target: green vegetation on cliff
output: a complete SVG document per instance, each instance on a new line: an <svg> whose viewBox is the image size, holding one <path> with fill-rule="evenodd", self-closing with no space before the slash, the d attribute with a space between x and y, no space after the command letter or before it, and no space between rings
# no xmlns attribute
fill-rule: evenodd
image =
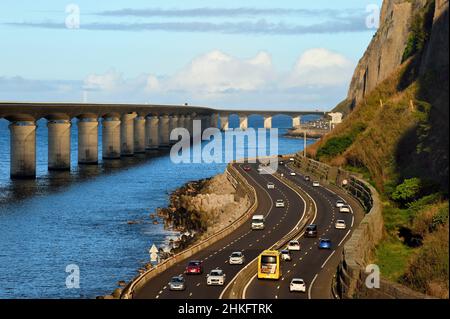
<svg viewBox="0 0 450 319"><path fill-rule="evenodd" d="M448 176L449 88L448 53L445 61L432 60L437 56L436 47L431 52L429 45L432 32L435 2L429 1L422 9L413 11L409 35L401 66L392 71L391 75L364 96L341 125L330 134L308 149L309 156L336 166L344 167L355 172L362 172L379 191L385 204L383 212L386 234L385 239L380 243L375 253L376 263L380 266L383 276L417 290L437 297L448 298L449 257L448 190ZM442 49L448 50L448 36L447 43L442 43ZM345 100L337 107L345 108ZM448 33L448 29L438 31Z"/></svg>

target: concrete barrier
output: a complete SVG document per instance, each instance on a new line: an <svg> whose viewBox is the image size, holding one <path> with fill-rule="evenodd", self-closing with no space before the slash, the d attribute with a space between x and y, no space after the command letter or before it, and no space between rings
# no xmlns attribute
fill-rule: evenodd
<svg viewBox="0 0 450 319"><path fill-rule="evenodd" d="M124 289L120 297L122 299L132 299L134 294L153 278L166 270L175 264L187 259L193 255L225 237L249 220L256 210L258 206L256 191L240 174L233 165L228 165L226 171L227 176L231 183L238 189L246 194L249 198L251 205L247 211L231 224L221 230L198 243L175 255L165 260L156 266L135 277Z"/></svg>

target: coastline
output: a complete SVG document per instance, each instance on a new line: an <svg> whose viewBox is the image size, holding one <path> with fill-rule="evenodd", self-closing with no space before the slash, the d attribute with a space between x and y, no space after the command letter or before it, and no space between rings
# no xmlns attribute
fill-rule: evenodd
<svg viewBox="0 0 450 319"><path fill-rule="evenodd" d="M330 132L325 130L311 129L296 128L292 129L289 129L286 134L282 136L289 138L302 139L304 138L304 134L306 131L306 138L311 139L319 139L329 133Z"/></svg>
<svg viewBox="0 0 450 319"><path fill-rule="evenodd" d="M172 231L178 234L177 236L167 236L168 245L162 247L158 247L159 252L160 262L184 250L226 227L234 221L246 211L250 206L249 198L240 196L236 192L233 185L229 181L225 172L209 178L188 182L173 191L169 196L169 203L167 207L156 209L155 213L150 214L149 218L155 222L160 218L163 220L165 229ZM123 289L128 283L121 279L117 284L118 288L115 289L111 295L99 296L96 299L112 299L119 298ZM143 268L138 268L137 272L142 273L152 268L152 264L148 261Z"/></svg>

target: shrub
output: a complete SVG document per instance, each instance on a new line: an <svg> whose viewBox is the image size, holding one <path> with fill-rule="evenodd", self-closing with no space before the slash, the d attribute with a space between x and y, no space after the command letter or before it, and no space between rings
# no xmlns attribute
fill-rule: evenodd
<svg viewBox="0 0 450 319"><path fill-rule="evenodd" d="M395 190L392 194L392 199L403 204L406 204L418 199L422 189L421 180L418 178L410 178L412 179L407 179L401 184L397 186Z"/></svg>

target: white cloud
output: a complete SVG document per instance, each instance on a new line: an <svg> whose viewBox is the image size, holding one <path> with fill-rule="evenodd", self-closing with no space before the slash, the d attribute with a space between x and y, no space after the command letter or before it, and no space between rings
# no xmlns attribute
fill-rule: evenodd
<svg viewBox="0 0 450 319"><path fill-rule="evenodd" d="M273 67L271 58L269 54L265 52L260 52L253 59L243 60L233 57L216 50L197 57L188 65L172 77L166 83L168 91L183 91L188 92L196 96L206 95L207 96L239 91L252 91L260 89L272 80L273 76Z"/></svg>
<svg viewBox="0 0 450 319"><path fill-rule="evenodd" d="M353 73L354 65L353 63L342 55L325 49L319 48L306 51L298 60L294 68L287 78L287 79L283 86L290 87L300 87L311 86L322 87L337 86L350 83L349 82Z"/></svg>
<svg viewBox="0 0 450 319"><path fill-rule="evenodd" d="M220 107L249 107L262 108L266 107L330 109L345 97L354 64L342 55L325 49L312 49L303 53L297 60L290 72L279 72L273 64L271 54L261 51L251 58L241 59L216 50L204 54L197 57L173 75L157 76L147 72L133 78L125 78L122 73L112 69L102 74L90 74L81 82L72 82L28 80L20 78L0 78L0 99L13 100L18 96L14 92L20 91L22 96L26 96L28 100L52 100L79 101L81 96L86 96L88 102L112 102L181 104L187 102L192 105L200 105Z"/></svg>

